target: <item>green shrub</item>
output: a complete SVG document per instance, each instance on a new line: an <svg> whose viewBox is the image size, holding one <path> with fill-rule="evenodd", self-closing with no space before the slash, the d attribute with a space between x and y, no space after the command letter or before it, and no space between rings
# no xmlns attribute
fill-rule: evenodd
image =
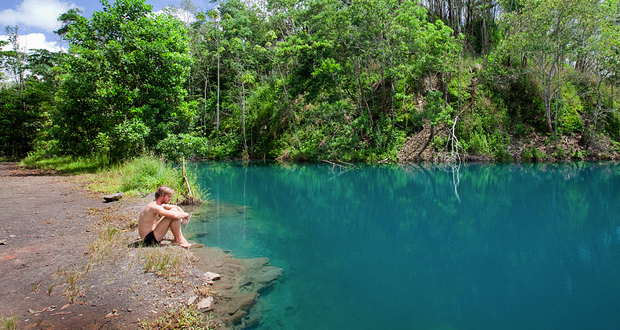
<svg viewBox="0 0 620 330"><path fill-rule="evenodd" d="M184 157L188 158L203 157L208 154L208 139L204 137L199 137L193 134L177 134L179 135L169 134L166 138L160 141L157 145L156 150L166 158L172 160L180 160Z"/></svg>
<svg viewBox="0 0 620 330"><path fill-rule="evenodd" d="M110 160L115 162L137 156L145 152L145 138L150 134L150 128L139 119L135 118L134 119L125 121L115 126L111 132L108 139L103 132L105 138L109 143ZM102 133L99 133L98 139Z"/></svg>
<svg viewBox="0 0 620 330"><path fill-rule="evenodd" d="M222 159L233 158L237 155L239 155L243 147L242 135L241 137L232 132L229 132L224 134L219 135L215 134L209 141L210 142L206 147L205 154L206 158L213 159Z"/></svg>
<svg viewBox="0 0 620 330"><path fill-rule="evenodd" d="M562 145L558 146L556 150L552 155L556 160L561 160L565 158L566 157L566 153L563 147L561 146Z"/></svg>
<svg viewBox="0 0 620 330"><path fill-rule="evenodd" d="M560 110L558 116L558 130L560 134L583 132L584 124L580 113L582 113L584 109L578 92L574 86L568 81L562 88L562 97Z"/></svg>
<svg viewBox="0 0 620 330"><path fill-rule="evenodd" d="M590 153L586 150L583 150L579 149L575 151L574 152L572 156L575 159L580 160L584 160L589 154Z"/></svg>
<svg viewBox="0 0 620 330"><path fill-rule="evenodd" d="M432 147L437 151L446 151L446 147L448 142L448 137L434 136L430 143Z"/></svg>
<svg viewBox="0 0 620 330"><path fill-rule="evenodd" d="M518 137L523 137L527 135L527 130L523 124L524 123L518 122L515 126L514 131L514 135Z"/></svg>
<svg viewBox="0 0 620 330"><path fill-rule="evenodd" d="M528 149L524 149L521 155L524 161L535 161L533 162L544 160L546 157L544 153L543 153L534 146L532 148Z"/></svg>
<svg viewBox="0 0 620 330"><path fill-rule="evenodd" d="M468 151L482 155L491 153L489 151L489 146L486 135L483 134L485 133L475 132L471 137L468 144L470 149Z"/></svg>
<svg viewBox="0 0 620 330"><path fill-rule="evenodd" d="M509 162L513 160L513 156L509 153L507 148L497 148L493 154L494 159L499 162Z"/></svg>

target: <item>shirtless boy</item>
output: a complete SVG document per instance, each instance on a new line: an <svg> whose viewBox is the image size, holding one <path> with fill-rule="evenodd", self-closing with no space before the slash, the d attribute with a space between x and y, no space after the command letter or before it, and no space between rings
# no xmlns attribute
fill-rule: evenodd
<svg viewBox="0 0 620 330"><path fill-rule="evenodd" d="M140 236L143 240L143 245L146 246L158 245L164 237L169 228L174 236L174 240L172 244L187 248L192 247L184 237L181 232L181 222L186 224L189 219L189 214L185 212L178 206L168 204L174 194L174 190L168 186L162 185L155 191L155 200L146 205L139 216L138 223L138 231Z"/></svg>

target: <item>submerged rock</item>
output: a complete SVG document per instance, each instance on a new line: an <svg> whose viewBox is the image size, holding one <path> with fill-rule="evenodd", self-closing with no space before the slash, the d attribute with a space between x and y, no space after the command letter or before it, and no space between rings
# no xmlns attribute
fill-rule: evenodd
<svg viewBox="0 0 620 330"><path fill-rule="evenodd" d="M247 270L238 283L240 292L245 292L252 291L259 292L273 284L277 279L281 277L284 272L282 268L275 267L270 265L269 259L265 258L258 258L254 259L242 260L247 267Z"/></svg>
<svg viewBox="0 0 620 330"><path fill-rule="evenodd" d="M204 272L203 279L212 287L214 294L212 308L212 322L223 324L226 329L243 329L253 325L255 326L261 322L260 313L255 306L257 304L260 292L274 283L284 273L283 269L271 265L268 258L260 258L239 260L224 251L219 249L208 248L211 252L201 260L204 264L198 265ZM197 255L201 256L201 250L196 250Z"/></svg>

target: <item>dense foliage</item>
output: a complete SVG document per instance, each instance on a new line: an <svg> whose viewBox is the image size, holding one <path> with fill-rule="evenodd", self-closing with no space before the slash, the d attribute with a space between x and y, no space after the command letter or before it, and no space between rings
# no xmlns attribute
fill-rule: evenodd
<svg viewBox="0 0 620 330"><path fill-rule="evenodd" d="M32 53L27 57L17 51L16 38L9 40L15 51L2 52L2 65L15 79L0 90L0 118L4 124L0 133L0 151L2 156L21 156L33 150L37 156L97 154L112 162L152 150L167 157L242 158L272 158L306 160L375 161L422 160L424 151L444 155L432 159L451 160L470 154L497 160L518 159L527 160L581 158L590 154L610 158L620 140L617 88L620 66L620 8L617 0L447 0L352 0L344 1L308 0L223 1L203 12L187 0L177 9L193 13L194 19L183 23L171 11L155 15L143 0L118 0L112 5L102 0L104 9L86 18L71 10L59 18L65 25L58 31L70 45L69 54ZM8 35L17 35L16 28L7 27Z"/></svg>

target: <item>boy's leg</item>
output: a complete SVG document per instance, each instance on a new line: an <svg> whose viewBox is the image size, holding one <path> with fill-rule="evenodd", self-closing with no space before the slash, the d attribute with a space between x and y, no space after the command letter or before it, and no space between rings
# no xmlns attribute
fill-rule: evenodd
<svg viewBox="0 0 620 330"><path fill-rule="evenodd" d="M161 241L165 236L172 223L177 221L171 218L163 218L158 222L156 226L153 230L154 235L158 242L162 242Z"/></svg>
<svg viewBox="0 0 620 330"><path fill-rule="evenodd" d="M173 244L188 248L191 246L184 237L181 232L181 220L177 220L170 218L164 218L160 220L153 231L154 235L159 243L165 236L169 227L172 232L174 237Z"/></svg>
<svg viewBox="0 0 620 330"><path fill-rule="evenodd" d="M191 244L187 242L187 241L184 237L181 231L181 221L183 220L175 220L177 221L173 221L170 225L170 230L171 230L173 234L175 239L174 238L173 244L178 245L182 247L187 248L191 247Z"/></svg>

